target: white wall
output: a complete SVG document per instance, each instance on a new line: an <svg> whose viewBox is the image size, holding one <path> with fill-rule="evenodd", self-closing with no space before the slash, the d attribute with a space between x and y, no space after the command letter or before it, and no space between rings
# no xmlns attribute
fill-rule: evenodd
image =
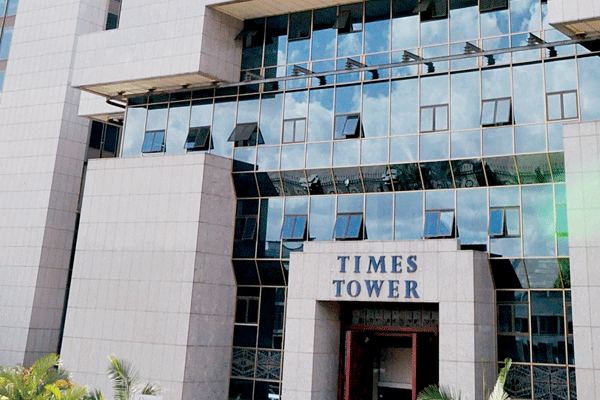
<svg viewBox="0 0 600 400"><path fill-rule="evenodd" d="M482 367L481 360L485 360L487 371L494 371L496 363L495 314L494 291L486 253L460 250L457 240L417 240L388 242L306 242L303 253L291 253L286 323L285 352L283 375L283 398L324 400L337 398L340 326L339 304L343 301L433 303L439 303L439 384L457 389L472 399L481 398ZM346 284L354 279L362 283L362 290L357 297L350 296L345 285L339 294L333 280L344 280ZM368 271L368 256L386 256L386 273ZM385 282L379 296L368 295L363 280L381 280ZM405 280L415 280L419 298L405 298ZM403 256L402 273L392 273L391 258L394 254ZM416 254L418 269L413 272L407 271L407 257ZM399 291L390 293L388 280L399 280ZM350 256L344 273L340 272L341 263L337 256ZM361 273L354 273L354 256L361 256Z"/></svg>
<svg viewBox="0 0 600 400"><path fill-rule="evenodd" d="M577 381L577 394L579 399L600 399L600 268L598 264L600 254L600 122L587 122L585 123L565 124L563 128L565 155L565 176L567 192L567 212L569 231L570 276L571 280L574 340Z"/></svg>
<svg viewBox="0 0 600 400"><path fill-rule="evenodd" d="M57 351L78 200L79 191L88 133L88 121L77 116L79 92L70 87L74 51L77 40L76 35L101 29L104 13L93 0L65 0L58 3L35 0L19 0L18 9L0 104L0 143L3 150L0 154L0 265L0 348L0 364L30 363L44 354Z"/></svg>
<svg viewBox="0 0 600 400"><path fill-rule="evenodd" d="M207 1L187 0L131 0L123 2L118 29L81 36L78 43L73 85L77 87L106 83L132 81L188 74L198 76L198 74L218 80L235 81L239 79L239 68L241 60L241 42L233 40L241 30L243 25L241 21L222 13L205 7ZM156 81L153 85L160 86L162 82ZM163 82L166 87L173 84Z"/></svg>
<svg viewBox="0 0 600 400"><path fill-rule="evenodd" d="M235 303L235 284L231 264L231 256L235 207L230 160L203 154L90 160L87 177L63 343L62 355L66 368L73 372L75 381L103 389L105 396L110 394L106 368L110 354L129 361L139 369L142 381L158 382L166 399L225 399L228 386Z"/></svg>

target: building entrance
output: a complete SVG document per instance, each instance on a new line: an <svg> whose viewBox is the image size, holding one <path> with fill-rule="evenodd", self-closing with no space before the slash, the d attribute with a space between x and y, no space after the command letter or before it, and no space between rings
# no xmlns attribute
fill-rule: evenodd
<svg viewBox="0 0 600 400"><path fill-rule="evenodd" d="M369 321L363 321L345 326L343 334L344 349L341 362L343 366L340 379L340 400L416 400L417 393L429 384L438 384L439 370L439 348L437 323L432 326L423 326L423 320L411 318L412 326L390 326L390 324L375 325ZM412 315L423 316L423 309L409 311ZM424 313L431 315L431 310ZM408 310L397 310L401 313ZM354 317L353 322L358 322ZM352 313L356 316L356 310ZM378 310L372 310L371 314Z"/></svg>

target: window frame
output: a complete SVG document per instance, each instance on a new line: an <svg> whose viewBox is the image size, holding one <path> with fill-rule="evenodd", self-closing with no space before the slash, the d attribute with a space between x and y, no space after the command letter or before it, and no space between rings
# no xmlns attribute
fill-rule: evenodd
<svg viewBox="0 0 600 400"><path fill-rule="evenodd" d="M234 142L234 147L249 147L264 143L258 122L250 122L248 123L238 123L234 128L231 134L227 140L229 142ZM248 135L247 130L252 127L252 131Z"/></svg>
<svg viewBox="0 0 600 400"><path fill-rule="evenodd" d="M209 124L208 126L190 127L188 130L188 134L184 143L183 148L188 152L203 151L207 151L214 148L213 138L211 132L211 127ZM203 131L207 131L205 141L204 139L204 144L200 146L198 142L199 134L203 132ZM190 142L191 137L195 138L193 142ZM194 137L192 130L196 130ZM188 143L192 143L192 146L188 146Z"/></svg>
<svg viewBox="0 0 600 400"><path fill-rule="evenodd" d="M282 224L282 228L280 234L280 239L288 241L305 241L307 236L308 214L285 214ZM302 235L295 235L297 224L300 218L304 218L303 226L301 231ZM284 235L284 228L286 228L286 221L290 221L290 219L292 224L289 235Z"/></svg>
<svg viewBox="0 0 600 400"><path fill-rule="evenodd" d="M363 234L364 226L364 214L361 212L348 212L344 213L338 213L335 220L332 238L335 240L362 240L365 235ZM352 217L360 217L359 227L356 233L350 236L348 231L351 226ZM345 220L345 224L342 235L337 235L337 228L340 221Z"/></svg>
<svg viewBox="0 0 600 400"><path fill-rule="evenodd" d="M283 122L282 138L281 140L282 144L297 143L301 143L306 142L307 130L307 117L302 117L300 118L294 118L284 119ZM303 121L304 123L303 129L302 140L296 140L296 134L297 136L296 129L297 125L296 125L298 121ZM286 123L290 123L288 122L293 122L292 135L292 141L286 141Z"/></svg>
<svg viewBox="0 0 600 400"><path fill-rule="evenodd" d="M480 124L483 127L489 127L509 125L513 125L513 116L512 97L503 97L501 98L485 99L481 101ZM508 120L499 120L498 116L499 102L509 101ZM484 123L484 104L494 103L493 119L493 123Z"/></svg>
<svg viewBox="0 0 600 400"><path fill-rule="evenodd" d="M145 131L144 135L144 139L142 141L142 145L141 154L145 154L164 153L166 150L166 129L160 129L158 130L149 130ZM156 134L160 132L162 133L162 142L160 145L160 149L155 149L154 147L156 138ZM152 135L152 139L149 150L144 151L145 146L146 142L146 137L151 134Z"/></svg>
<svg viewBox="0 0 600 400"><path fill-rule="evenodd" d="M420 106L419 117L419 133L441 132L449 130L450 123L449 118L450 118L449 111L449 103L439 104L434 105ZM436 109L446 108L446 127L443 129L437 129L436 124ZM423 110L433 109L432 120L432 130L422 130Z"/></svg>
<svg viewBox="0 0 600 400"><path fill-rule="evenodd" d="M453 238L457 237L456 217L456 213L455 209L434 209L430 210L425 210L425 215L423 221L423 238L425 239L434 238L432 239L443 238ZM442 215L452 213L452 224L450 228L450 233L446 234L440 233L440 229L442 220ZM427 214L437 214L435 233L431 234L427 232Z"/></svg>
<svg viewBox="0 0 600 400"><path fill-rule="evenodd" d="M520 237L522 232L521 225L520 206L503 206L499 207L489 207L488 224L488 235L491 237L507 238L511 238ZM510 233L508 230L508 226L507 211L517 211L518 233ZM492 232L492 213L495 211L502 211L502 221L500 221L501 226L500 232L496 231Z"/></svg>
<svg viewBox="0 0 600 400"><path fill-rule="evenodd" d="M550 92L546 93L546 109L547 121L573 120L579 118L579 109L578 105L579 101L578 91L575 89L570 90L566 90L562 91ZM575 108L577 115L573 117L565 117L565 107L564 96L567 94L575 94ZM549 105L550 103L548 98L552 96L559 96L560 102L561 118L550 118Z"/></svg>
<svg viewBox="0 0 600 400"><path fill-rule="evenodd" d="M336 114L334 117L334 140L358 139L364 137L364 132L362 124L362 119L360 113L349 113L345 114ZM357 119L357 125L352 133L353 134L345 134L347 124L349 119ZM341 132L342 137L336 137L338 120L340 118L344 118L344 125Z"/></svg>

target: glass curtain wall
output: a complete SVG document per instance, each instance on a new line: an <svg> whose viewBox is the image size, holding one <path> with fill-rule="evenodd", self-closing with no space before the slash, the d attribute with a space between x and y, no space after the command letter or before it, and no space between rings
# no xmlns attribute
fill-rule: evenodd
<svg viewBox="0 0 600 400"><path fill-rule="evenodd" d="M463 248L490 252L498 302L498 368L506 355L515 361L506 385L511 396L522 399L553 398L576 399L571 313L562 123L600 119L600 62L597 54L578 44L528 49L528 43L550 42L567 39L547 24L547 3L539 0L509 0L504 7L497 2L470 0L431 1L426 8L415 0L370 1L246 21L239 37L243 46L241 80L252 79L246 85L130 98L120 155L149 157L198 151L234 158L234 185L238 199L233 260L238 290L230 398L245 399L277 398L280 390L289 253L302 250L305 240L393 240L459 237ZM497 54L479 56L479 50L498 50ZM449 61L442 57L461 54L466 57ZM304 76L312 72L326 72L318 78ZM276 79L262 84L255 76Z"/></svg>

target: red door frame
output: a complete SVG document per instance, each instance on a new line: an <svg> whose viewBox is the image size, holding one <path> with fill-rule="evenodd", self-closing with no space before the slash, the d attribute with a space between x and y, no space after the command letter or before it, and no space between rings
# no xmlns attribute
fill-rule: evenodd
<svg viewBox="0 0 600 400"><path fill-rule="evenodd" d="M353 334L358 331L368 331L379 337L411 337L412 343L411 367L412 377L412 400L416 400L417 396L417 335L420 333L431 333L438 334L438 328L406 328L381 326L350 325L345 332L345 339L344 354L340 354L340 361L344 360L344 364L343 386L341 381L339 387L343 389L343 395L340 397L344 400L351 400L350 395L350 389L351 381L350 376L351 372L350 356L352 349Z"/></svg>

